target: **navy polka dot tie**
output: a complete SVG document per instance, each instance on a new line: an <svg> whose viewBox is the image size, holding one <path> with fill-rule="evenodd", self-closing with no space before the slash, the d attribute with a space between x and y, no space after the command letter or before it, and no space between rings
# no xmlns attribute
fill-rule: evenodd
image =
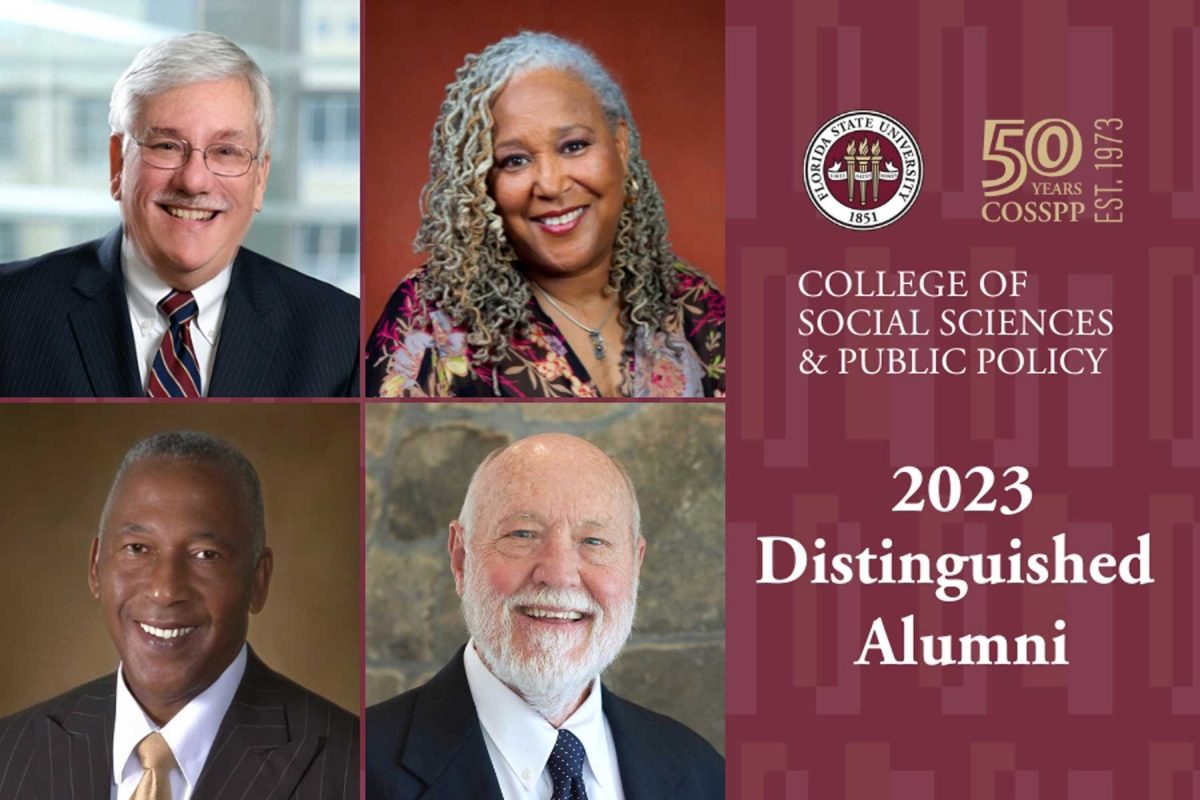
<svg viewBox="0 0 1200 800"><path fill-rule="evenodd" d="M576 736L564 728L559 731L557 740L547 763L553 783L553 792L551 800L587 800L587 795L582 775L582 769L586 754L584 747Z"/></svg>

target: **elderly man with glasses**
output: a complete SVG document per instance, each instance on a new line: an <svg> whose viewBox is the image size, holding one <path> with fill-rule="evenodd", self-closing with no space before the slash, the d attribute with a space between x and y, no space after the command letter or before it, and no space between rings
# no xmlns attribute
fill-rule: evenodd
<svg viewBox="0 0 1200 800"><path fill-rule="evenodd" d="M120 205L122 225L105 238L23 262L0 266L0 396L139 396L162 397L243 396L337 396L358 394L358 304L356 298L240 247L255 213L261 210L269 172L273 114L269 84L257 64L233 42L213 33L192 33L143 48L116 84L110 101L110 192Z"/></svg>

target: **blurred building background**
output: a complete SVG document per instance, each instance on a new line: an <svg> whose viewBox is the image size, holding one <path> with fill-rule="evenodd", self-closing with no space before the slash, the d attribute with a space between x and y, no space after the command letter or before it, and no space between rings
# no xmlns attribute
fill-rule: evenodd
<svg viewBox="0 0 1200 800"><path fill-rule="evenodd" d="M245 242L248 247L357 295L359 291L359 0L173 0L22 0L0 3L0 263L33 256L103 235L120 221L118 207L108 194L108 101L114 83L141 47L159 39L197 29L225 34L244 48L267 73L274 93L277 121L267 198Z"/></svg>

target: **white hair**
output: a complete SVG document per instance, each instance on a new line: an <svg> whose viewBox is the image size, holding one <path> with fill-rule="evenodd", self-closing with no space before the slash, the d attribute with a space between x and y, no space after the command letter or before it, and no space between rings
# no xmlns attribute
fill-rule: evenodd
<svg viewBox="0 0 1200 800"><path fill-rule="evenodd" d="M274 124L274 115L270 86L265 74L247 53L226 37L210 32L195 32L166 39L143 48L117 82L111 95L109 111L109 123L112 133L125 136L127 141L136 133L132 129L143 100L175 88L196 83L240 77L245 79L253 97L258 143L256 158L261 159L268 151Z"/></svg>
<svg viewBox="0 0 1200 800"><path fill-rule="evenodd" d="M469 57L467 63L458 73L461 81L465 72L471 71L487 77L488 95L493 96L514 77L527 72L548 68L567 72L576 76L592 90L603 111L606 120L613 129L621 119L632 126L632 116L624 94L617 83L589 49L580 44L546 32L524 31L488 46L479 56Z"/></svg>
<svg viewBox="0 0 1200 800"><path fill-rule="evenodd" d="M584 589L529 588L506 598L490 586L484 571L468 560L465 568L462 610L467 628L484 663L501 682L513 689L532 707L549 720L559 719L567 714L591 681L600 674L617 658L631 634L635 619L639 580L635 574L628 595L617 600L606 610ZM542 631L534 635L532 652L522 652L514 638L514 618L521 606L544 605L590 614L592 619L587 639L581 642L574 630ZM574 654L581 645L582 653Z"/></svg>

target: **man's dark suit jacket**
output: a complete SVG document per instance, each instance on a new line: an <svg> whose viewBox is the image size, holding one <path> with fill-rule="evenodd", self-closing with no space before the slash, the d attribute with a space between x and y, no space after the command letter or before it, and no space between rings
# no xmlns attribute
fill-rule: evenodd
<svg viewBox="0 0 1200 800"><path fill-rule="evenodd" d="M355 800L359 797L359 731L358 718L269 669L250 650L243 679L220 727L192 796L198 800L237 800L244 798ZM0 798L7 800L110 800L113 765L112 742L115 713L115 673L0 721Z"/></svg>
<svg viewBox="0 0 1200 800"><path fill-rule="evenodd" d="M470 691L461 650L430 682L366 710L366 798L374 800L503 800ZM704 739L674 720L624 700L604 689L601 703L613 735L624 793L627 800L719 800L724 797L724 760Z"/></svg>
<svg viewBox="0 0 1200 800"><path fill-rule="evenodd" d="M104 238L25 261L0 266L0 397L84 397L143 396L120 262L121 227ZM300 397L355 396L359 395L359 302L352 296L243 248L235 258L208 394L213 397Z"/></svg>

